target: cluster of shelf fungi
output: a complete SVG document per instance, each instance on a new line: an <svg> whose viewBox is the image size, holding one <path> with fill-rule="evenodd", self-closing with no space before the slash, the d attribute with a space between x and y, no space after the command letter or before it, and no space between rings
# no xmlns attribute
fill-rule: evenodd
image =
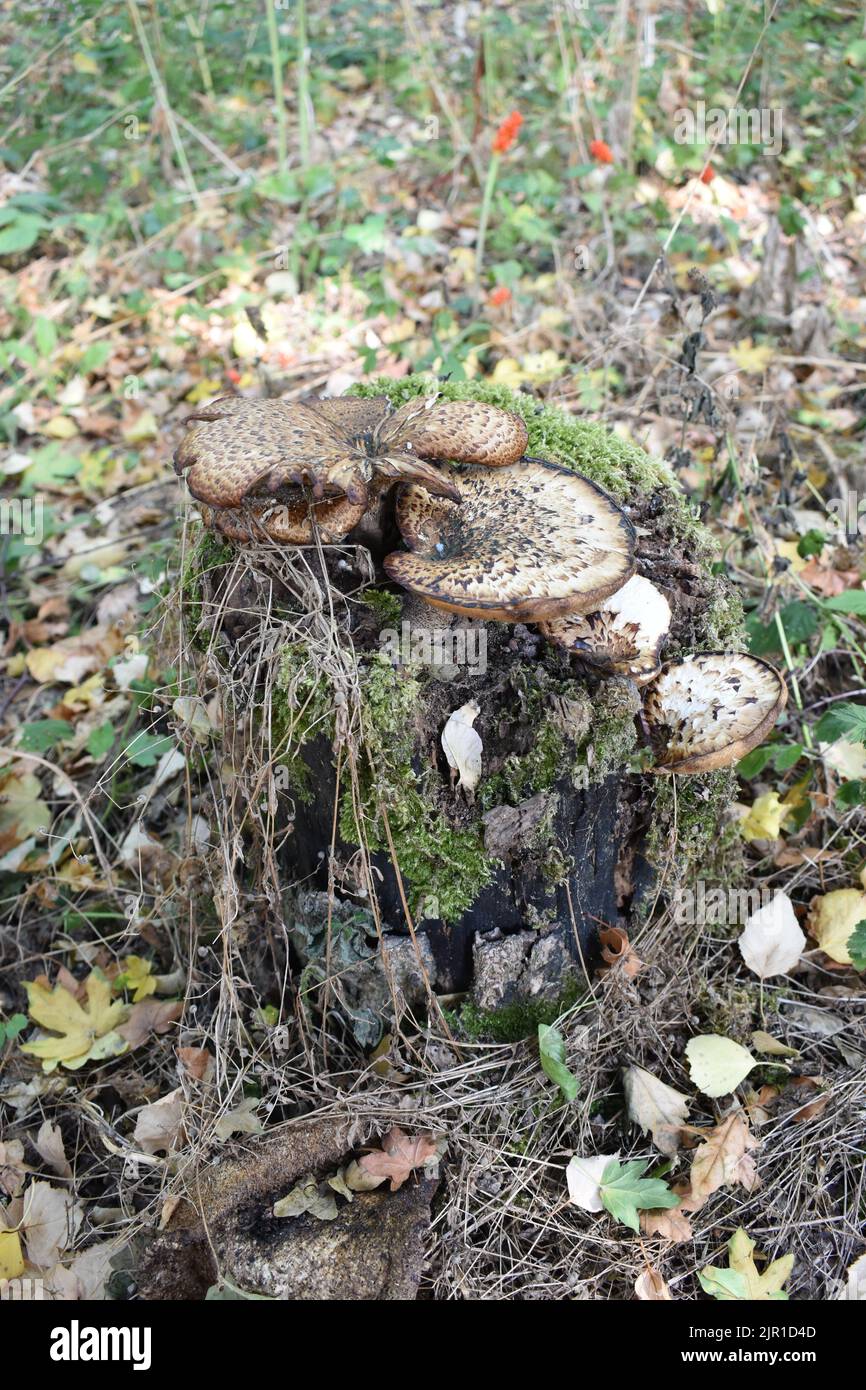
<svg viewBox="0 0 866 1390"><path fill-rule="evenodd" d="M380 572L423 604L464 618L527 625L602 676L626 678L640 691L639 724L652 753L650 770L659 774L702 774L732 765L767 737L787 699L786 683L772 666L744 652L703 652L663 662L672 611L663 592L638 572L635 529L626 513L600 485L559 464L526 455L527 431L521 416L477 400L447 401L428 394L394 409L386 398L334 398L304 404L226 396L196 410L174 459L176 471L184 475L206 525L236 545L312 547L360 543L398 530L402 543L379 558ZM486 888L457 931L465 959L467 934L516 930L522 914L513 887ZM579 825L587 806L566 797L558 820L572 853L588 862L602 850ZM447 985L465 986L466 968L453 962L439 974ZM596 933L585 913L579 934L591 951ZM384 882L383 893L400 915L398 895ZM613 809L600 835L611 834ZM602 916L609 907L601 898L594 904ZM296 866L304 874L313 862Z"/></svg>

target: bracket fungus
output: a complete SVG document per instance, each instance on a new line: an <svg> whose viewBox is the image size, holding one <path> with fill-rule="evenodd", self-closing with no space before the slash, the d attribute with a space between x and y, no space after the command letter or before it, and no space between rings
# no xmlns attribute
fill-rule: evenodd
<svg viewBox="0 0 866 1390"><path fill-rule="evenodd" d="M452 479L434 461L451 461L499 467L519 459L527 442L526 426L520 416L480 402L441 402L433 396L412 400L395 411L385 398L339 398L309 403L222 397L195 411L173 461L177 474L186 474L191 494L208 507L236 513L221 522L213 516L209 521L234 539L251 539L255 529L241 526L241 509L249 508L265 537L298 545L314 539L314 520L332 540L342 539L356 524L378 491L396 481L411 482L435 494L456 499L458 494ZM280 524L264 511L262 503L278 499L288 511ZM328 506L329 499L345 499L343 510Z"/></svg>
<svg viewBox="0 0 866 1390"><path fill-rule="evenodd" d="M572 616L540 625L540 631L549 640L607 672L628 677L641 685L650 680L661 670L660 654L671 625L671 609L664 595L647 579L635 574L593 613Z"/></svg>
<svg viewBox="0 0 866 1390"><path fill-rule="evenodd" d="M707 773L737 762L766 738L787 701L787 688L780 674L770 665L748 654L708 652L667 664L648 688L644 714L656 752L656 772Z"/></svg>
<svg viewBox="0 0 866 1390"><path fill-rule="evenodd" d="M494 470L469 466L454 475L460 503L432 497L414 484L400 488L396 508L398 525L409 550L387 555L383 565L389 577L432 605L474 618L535 622L577 612L592 611L623 585L634 569L634 529L625 514L601 487L568 469L540 459L526 458Z"/></svg>

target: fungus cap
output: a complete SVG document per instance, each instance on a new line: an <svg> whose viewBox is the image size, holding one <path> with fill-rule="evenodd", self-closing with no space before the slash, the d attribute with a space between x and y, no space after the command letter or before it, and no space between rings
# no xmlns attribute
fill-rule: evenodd
<svg viewBox="0 0 866 1390"><path fill-rule="evenodd" d="M539 625L546 639L564 647L594 665L613 673L630 677L639 684L644 684L659 672L661 650L670 628L671 610L666 598L651 582L635 574L593 613L572 616Z"/></svg>
<svg viewBox="0 0 866 1390"><path fill-rule="evenodd" d="M386 398L340 398L303 403L223 397L197 409L189 418L190 427L175 454L174 467L179 474L185 472L192 495L210 507L235 508L247 500L274 497L293 505L300 489L308 489L314 501L344 493L352 504L366 504L369 484L377 475L385 480L415 482L435 494L457 498L449 470L437 468L431 459L502 465L519 458L527 441L526 425L519 416L479 402L439 402L433 396L413 399L395 412Z"/></svg>
<svg viewBox="0 0 866 1390"><path fill-rule="evenodd" d="M383 563L388 576L433 605L471 617L510 621L540 621L571 613L592 611L625 583L633 569L634 532L631 523L614 501L596 484L566 468L538 459L524 458L510 465L494 468L470 466L454 475L461 504L433 498L412 485L400 489L395 514L408 551L390 554Z"/></svg>
<svg viewBox="0 0 866 1390"><path fill-rule="evenodd" d="M655 771L702 774L737 762L766 738L787 701L787 688L782 677L772 666L748 654L711 652L689 656L681 661L668 663L647 689L645 716L657 754Z"/></svg>
<svg viewBox="0 0 866 1390"><path fill-rule="evenodd" d="M346 496L338 496L310 504L303 502L293 505L270 502L250 502L240 509L213 509L202 505L200 509L203 523L231 540L241 542L272 542L288 545L304 545L314 543L317 534L323 545L333 544L343 540L362 519L365 509L364 505L350 502Z"/></svg>

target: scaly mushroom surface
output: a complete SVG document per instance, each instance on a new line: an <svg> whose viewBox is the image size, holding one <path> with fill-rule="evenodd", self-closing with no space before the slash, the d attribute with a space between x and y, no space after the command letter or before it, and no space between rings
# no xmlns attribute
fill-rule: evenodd
<svg viewBox="0 0 866 1390"><path fill-rule="evenodd" d="M737 762L766 738L787 701L787 688L780 674L770 665L748 654L712 652L689 656L686 660L668 663L647 689L645 717L656 752L656 771L694 774L709 772Z"/></svg>
<svg viewBox="0 0 866 1390"><path fill-rule="evenodd" d="M671 625L671 610L666 598L651 582L635 574L594 612L584 615L575 615L540 625L540 630L546 639L563 647L603 670L628 677L643 685L660 671L660 653Z"/></svg>
<svg viewBox="0 0 866 1390"><path fill-rule="evenodd" d="M439 402L433 397L413 399L394 411L386 399L341 398L304 404L223 396L190 415L191 425L175 454L175 471L185 473L192 495L211 508L238 508L248 501L276 498L292 506L302 500L299 491L306 488L315 503L332 496L345 496L353 505L366 506L373 479L414 482L438 495L456 498L457 491L449 476L429 460L444 460L500 466L519 458L528 440L525 424L519 416L479 402Z"/></svg>
<svg viewBox="0 0 866 1390"><path fill-rule="evenodd" d="M454 475L460 503L432 497L414 484L399 489L395 515L409 551L391 553L383 563L388 576L431 604L471 617L510 621L539 621L571 613L592 611L623 585L633 571L634 531L626 515L599 486L568 469L539 459L525 458L501 468L467 467Z"/></svg>

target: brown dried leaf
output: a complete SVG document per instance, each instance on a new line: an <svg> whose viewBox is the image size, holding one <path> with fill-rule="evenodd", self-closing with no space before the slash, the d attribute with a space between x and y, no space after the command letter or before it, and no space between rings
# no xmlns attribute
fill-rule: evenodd
<svg viewBox="0 0 866 1390"><path fill-rule="evenodd" d="M696 1151L692 1160L690 1178L692 1197L702 1201L721 1187L739 1184L750 1192L756 1189L760 1180L750 1150L758 1147L758 1142L750 1132L747 1124L741 1113L735 1111L728 1115L721 1123L710 1130Z"/></svg>
<svg viewBox="0 0 866 1390"><path fill-rule="evenodd" d="M116 1030L128 1043L131 1050L140 1046L149 1039L152 1033L162 1034L168 1031L172 1024L179 1020L183 1011L183 1001L159 1001L149 998L132 1005L128 1021Z"/></svg>
<svg viewBox="0 0 866 1390"><path fill-rule="evenodd" d="M381 1179L390 1179L390 1191L398 1190L416 1167L420 1167L436 1156L437 1150L430 1134L425 1133L413 1138L409 1136L398 1126L394 1126L383 1139L381 1149L362 1156L358 1165L366 1175Z"/></svg>
<svg viewBox="0 0 866 1390"><path fill-rule="evenodd" d="M642 1301L672 1301L672 1295L666 1282L660 1273L649 1265L635 1282L634 1289L637 1298Z"/></svg>

